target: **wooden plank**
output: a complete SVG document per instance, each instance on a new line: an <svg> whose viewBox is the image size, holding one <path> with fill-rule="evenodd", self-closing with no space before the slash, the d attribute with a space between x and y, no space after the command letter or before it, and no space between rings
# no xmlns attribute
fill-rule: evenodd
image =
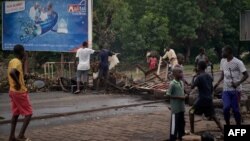
<svg viewBox="0 0 250 141"><path fill-rule="evenodd" d="M146 71L138 64L135 66L144 73L145 76L146 74L146 72L148 71Z"/></svg>
<svg viewBox="0 0 250 141"><path fill-rule="evenodd" d="M162 60L162 57L160 57L157 70L157 75L161 74L160 73Z"/></svg>
<svg viewBox="0 0 250 141"><path fill-rule="evenodd" d="M153 73L160 81L164 82L164 80L159 76L155 73Z"/></svg>
<svg viewBox="0 0 250 141"><path fill-rule="evenodd" d="M125 91L124 90L123 88L118 86L114 84L109 81L107 81L107 84L121 91Z"/></svg>

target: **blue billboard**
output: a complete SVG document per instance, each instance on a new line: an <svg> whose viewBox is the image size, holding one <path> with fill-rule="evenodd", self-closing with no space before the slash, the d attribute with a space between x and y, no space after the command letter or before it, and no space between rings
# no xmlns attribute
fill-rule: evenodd
<svg viewBox="0 0 250 141"><path fill-rule="evenodd" d="M48 51L65 52L69 52L77 50L81 45L82 41L87 41L91 42L92 38L92 22L90 17L92 8L91 0L24 0L22 1L7 1L3 2L3 7L2 16L3 14L2 35L3 40L2 46L3 50L12 50L14 45L19 44L24 45L25 49L29 51Z"/></svg>

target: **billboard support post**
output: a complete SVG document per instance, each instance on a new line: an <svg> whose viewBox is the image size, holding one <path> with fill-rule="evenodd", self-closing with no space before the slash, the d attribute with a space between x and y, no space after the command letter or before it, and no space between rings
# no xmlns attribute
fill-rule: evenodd
<svg viewBox="0 0 250 141"><path fill-rule="evenodd" d="M61 76L64 76L64 63L63 65L64 59L64 53L61 53L61 62L60 60L61 64L60 70L61 69L60 71L61 73Z"/></svg>

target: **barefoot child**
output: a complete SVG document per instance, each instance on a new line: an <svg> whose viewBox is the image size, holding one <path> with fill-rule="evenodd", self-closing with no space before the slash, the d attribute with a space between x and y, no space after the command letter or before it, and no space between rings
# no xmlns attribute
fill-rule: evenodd
<svg viewBox="0 0 250 141"><path fill-rule="evenodd" d="M31 119L32 113L32 108L29 100L29 96L24 82L23 65L22 61L24 57L25 51L23 46L21 45L15 45L14 50L14 52L15 58L10 61L8 67L8 79L10 87L9 92L9 96L11 100L12 117L11 126L11 131L9 139L9 141L30 141L24 135L27 128ZM15 138L15 130L19 115L21 115L25 116L24 120L23 125L19 134L18 138Z"/></svg>
<svg viewBox="0 0 250 141"><path fill-rule="evenodd" d="M184 85L181 79L182 79L182 68L179 66L175 66L173 69L173 73L174 79L170 84L170 86L167 94L170 96L171 114L170 136L170 141L174 141L178 139L181 140L185 133L185 121L184 117L185 107L185 100L184 89Z"/></svg>
<svg viewBox="0 0 250 141"><path fill-rule="evenodd" d="M213 83L212 85L213 80L210 74L206 73L205 70L207 66L206 62L204 61L199 61L197 67L198 73L193 83L191 88L193 89L196 87L198 87L199 94L198 97L193 106L190 110L189 113L190 121L191 133L194 133L194 114L200 115L204 114L206 117L211 119L215 121L218 127L223 131L222 126L217 118L216 119L213 103L212 93L213 91Z"/></svg>

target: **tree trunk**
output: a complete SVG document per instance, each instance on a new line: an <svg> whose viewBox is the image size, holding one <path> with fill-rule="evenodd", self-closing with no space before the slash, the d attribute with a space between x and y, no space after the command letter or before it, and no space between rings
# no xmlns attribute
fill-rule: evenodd
<svg viewBox="0 0 250 141"><path fill-rule="evenodd" d="M61 61L60 59L61 64L59 65L61 65L60 72L61 77L65 76L64 75L64 62L63 64L64 60L64 53L61 53Z"/></svg>
<svg viewBox="0 0 250 141"><path fill-rule="evenodd" d="M185 52L185 57L186 63L189 63L190 61L190 51L191 47L190 44L186 43L188 44L185 44L185 50L186 54Z"/></svg>
<svg viewBox="0 0 250 141"><path fill-rule="evenodd" d="M219 47L215 47L215 51L219 59L223 58L222 57L222 51L220 50L223 50Z"/></svg>
<svg viewBox="0 0 250 141"><path fill-rule="evenodd" d="M37 52L33 51L35 52L30 52L30 60L29 58L30 62L29 65L32 73L35 73L36 71L37 58L36 60L37 56Z"/></svg>
<svg viewBox="0 0 250 141"><path fill-rule="evenodd" d="M239 44L237 49L237 53L236 57L240 58L241 45L241 42L239 40Z"/></svg>

